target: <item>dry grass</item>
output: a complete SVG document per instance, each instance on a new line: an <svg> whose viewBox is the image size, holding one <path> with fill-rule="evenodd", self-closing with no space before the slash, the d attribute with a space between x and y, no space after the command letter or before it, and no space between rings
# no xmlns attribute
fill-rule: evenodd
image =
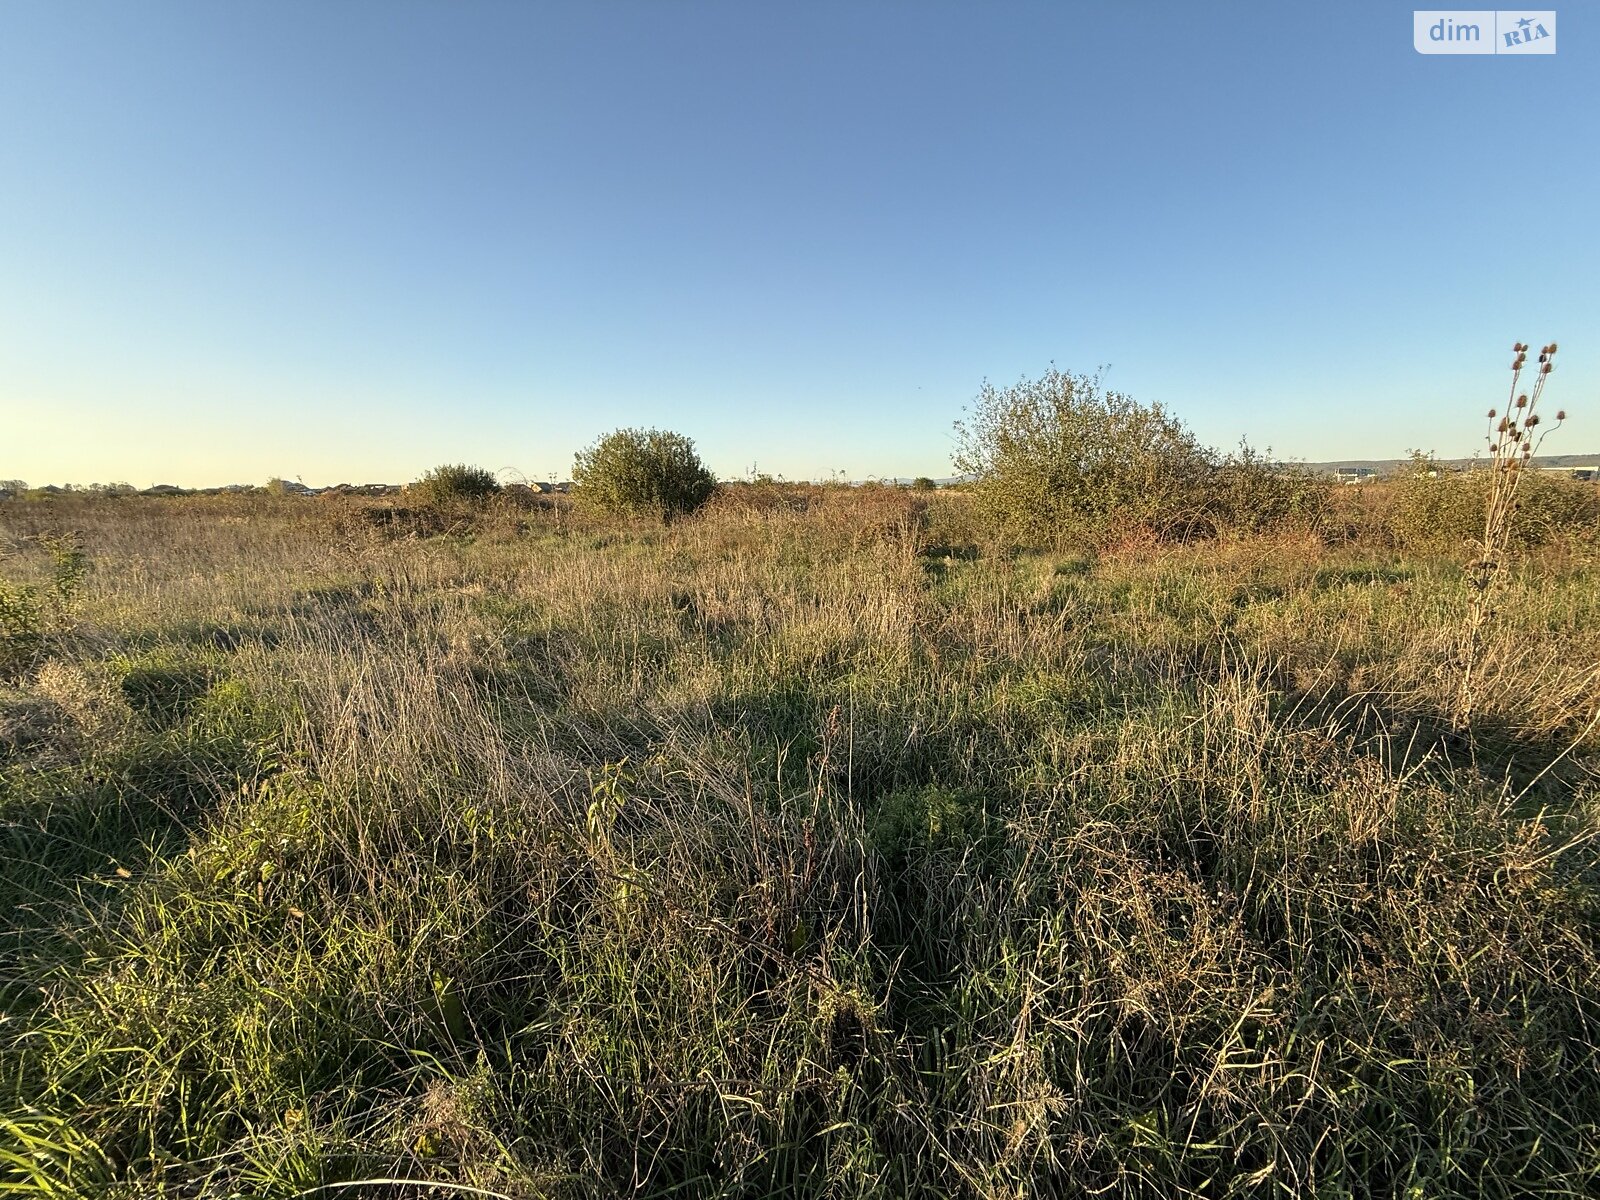
<svg viewBox="0 0 1600 1200"><path fill-rule="evenodd" d="M1460 562L1297 534L1082 556L1013 554L983 545L961 497L778 488L734 491L672 529L603 522L575 508L494 506L453 526L354 499L17 504L0 513L16 584L48 581L31 536L75 528L93 564L79 610L0 706L0 902L10 914L0 946L0 1180L18 1195L293 1196L351 1179L426 1180L513 1196L1588 1195L1600 1174L1600 949L1595 943L1600 567L1578 542L1508 572L1499 620L1486 631L1471 737L1451 735L1449 653L1465 605ZM342 1195L424 1194L390 1182Z"/></svg>

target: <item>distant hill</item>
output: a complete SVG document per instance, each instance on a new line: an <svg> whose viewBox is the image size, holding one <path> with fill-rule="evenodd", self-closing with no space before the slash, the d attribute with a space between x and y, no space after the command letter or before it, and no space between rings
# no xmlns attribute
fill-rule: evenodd
<svg viewBox="0 0 1600 1200"><path fill-rule="evenodd" d="M1369 468L1381 475L1392 473L1409 463L1410 458L1356 459L1305 463L1304 466L1313 471L1329 473L1344 469ZM1535 468L1574 468L1600 465L1600 452L1585 454L1539 455L1530 460ZM1441 465L1462 468L1487 461L1483 456L1473 458L1437 459Z"/></svg>
<svg viewBox="0 0 1600 1200"><path fill-rule="evenodd" d="M1379 476L1392 474L1410 462L1409 456L1404 458L1331 460L1318 462L1292 463L1315 472L1331 474L1338 470L1362 468L1372 469ZM1532 464L1539 468L1575 468L1600 466L1600 451L1584 454L1541 455L1532 458ZM1441 465L1458 468L1470 467L1474 462L1482 463L1487 460L1481 456L1477 458L1437 459ZM946 476L933 479L938 486L943 487L967 481L968 477L958 476ZM882 481L909 485L913 480L910 476Z"/></svg>

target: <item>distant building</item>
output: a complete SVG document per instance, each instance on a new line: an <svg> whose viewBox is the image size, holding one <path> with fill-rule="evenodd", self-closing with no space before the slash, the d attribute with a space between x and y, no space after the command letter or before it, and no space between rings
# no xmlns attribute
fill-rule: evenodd
<svg viewBox="0 0 1600 1200"><path fill-rule="evenodd" d="M1367 467L1340 467L1335 470L1335 478L1338 483L1349 485L1361 484L1374 481L1377 477L1377 472L1375 468Z"/></svg>

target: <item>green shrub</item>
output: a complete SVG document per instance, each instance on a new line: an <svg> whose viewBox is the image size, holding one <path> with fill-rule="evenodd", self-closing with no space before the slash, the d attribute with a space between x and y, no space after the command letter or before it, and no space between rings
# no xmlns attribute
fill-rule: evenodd
<svg viewBox="0 0 1600 1200"><path fill-rule="evenodd" d="M0 679L16 678L32 666L42 646L46 628L45 610L34 588L15 585L0 578Z"/></svg>
<svg viewBox="0 0 1600 1200"><path fill-rule="evenodd" d="M51 590L54 604L60 614L65 615L76 603L88 566L87 556L77 535L72 533L55 536L41 536L38 540L51 559Z"/></svg>
<svg viewBox="0 0 1600 1200"><path fill-rule="evenodd" d="M983 793L927 786L919 788L901 789L884 796L868 818L867 831L874 850L891 869L902 869L917 858L959 857L972 848L986 842L992 832Z"/></svg>
<svg viewBox="0 0 1600 1200"><path fill-rule="evenodd" d="M1531 544L1545 545L1567 537L1592 539L1600 534L1600 487L1568 477L1534 474L1525 480L1526 493L1521 501L1517 516L1523 535Z"/></svg>
<svg viewBox="0 0 1600 1200"><path fill-rule="evenodd" d="M1402 470L1395 483L1393 501L1388 514L1389 531L1397 544L1408 549L1457 550L1482 534L1485 492L1467 473L1441 464L1428 455L1414 451L1410 464Z"/></svg>
<svg viewBox="0 0 1600 1200"><path fill-rule="evenodd" d="M440 506L463 502L480 502L502 490L493 474L484 468L463 464L448 464L433 468L412 486L425 502Z"/></svg>
<svg viewBox="0 0 1600 1200"><path fill-rule="evenodd" d="M0 578L0 679L19 677L37 662L49 637L68 630L88 563L78 537L73 534L42 536L37 540L52 559L50 586L44 591L32 586L13 584Z"/></svg>
<svg viewBox="0 0 1600 1200"><path fill-rule="evenodd" d="M1158 405L1144 406L1122 393L1105 390L1098 376L1068 374L1052 366L1043 376L1001 390L985 382L968 420L955 423L957 447L953 460L958 471L975 477L974 492L983 511L1005 535L1031 545L1057 546L1102 541L1140 526L1160 536L1184 535L1203 522L1212 456L1177 418Z"/></svg>
<svg viewBox="0 0 1600 1200"><path fill-rule="evenodd" d="M1487 469L1458 470L1440 464L1427 455L1414 454L1411 465L1397 482L1394 502L1387 522L1395 542L1408 549L1444 553L1464 551L1484 537L1485 513L1493 478ZM1567 537L1593 537L1600 524L1600 487L1527 469L1516 509L1510 520L1510 545L1523 549L1548 545Z"/></svg>
<svg viewBox="0 0 1600 1200"><path fill-rule="evenodd" d="M664 523L676 516L694 511L711 496L716 487L716 479L700 460L692 440L678 433L653 429L627 428L610 433L577 455L572 479L579 490L609 512L659 516Z"/></svg>
<svg viewBox="0 0 1600 1200"><path fill-rule="evenodd" d="M1287 525L1318 526L1331 509L1332 481L1297 465L1277 463L1242 442L1238 451L1223 458L1209 474L1208 505L1214 530L1244 533L1255 533Z"/></svg>

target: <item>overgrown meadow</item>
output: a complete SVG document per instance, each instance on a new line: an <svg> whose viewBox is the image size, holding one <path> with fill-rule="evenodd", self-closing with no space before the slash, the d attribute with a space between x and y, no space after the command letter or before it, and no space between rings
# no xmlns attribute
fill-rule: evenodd
<svg viewBox="0 0 1600 1200"><path fill-rule="evenodd" d="M1529 535L1482 640L1471 728L1451 730L1466 554L1450 523L1455 483L1340 488L1328 512L1295 528L1041 553L984 537L964 495L882 489L734 487L672 525L603 517L574 502L426 508L351 498L61 499L0 504L0 853L0 1192L25 1197L928 1197L1585 1196L1600 1190L1600 730L1600 550L1580 492L1574 517Z"/></svg>

